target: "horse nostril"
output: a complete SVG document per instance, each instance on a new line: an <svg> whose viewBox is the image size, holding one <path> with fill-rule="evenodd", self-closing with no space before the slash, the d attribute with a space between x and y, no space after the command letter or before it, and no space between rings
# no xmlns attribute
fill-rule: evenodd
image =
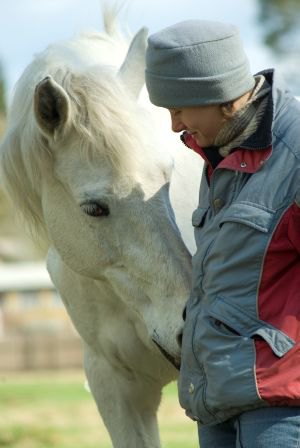
<svg viewBox="0 0 300 448"><path fill-rule="evenodd" d="M182 343L183 333L181 329L177 334L176 336L176 340L180 348L182 347Z"/></svg>

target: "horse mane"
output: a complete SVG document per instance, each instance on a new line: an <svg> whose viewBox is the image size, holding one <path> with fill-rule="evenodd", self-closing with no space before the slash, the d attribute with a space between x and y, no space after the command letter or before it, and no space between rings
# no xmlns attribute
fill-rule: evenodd
<svg viewBox="0 0 300 448"><path fill-rule="evenodd" d="M143 110L139 114L139 126L136 122L138 104L126 92L116 74L126 54L128 43L116 27L116 17L109 9L104 15L105 33L85 33L68 41L52 45L36 56L23 73L16 85L8 117L7 131L1 146L2 179L6 190L14 202L17 209L34 234L46 234L44 226L41 198L42 178L50 174L53 155L47 141L37 126L33 109L34 87L45 77L49 75L64 88L71 100L72 108L72 128L80 147L81 154L88 160L101 148L101 153L112 165L118 174L129 173L138 162L138 154L133 150L139 146L143 130L142 120ZM125 153L124 148L131 149Z"/></svg>

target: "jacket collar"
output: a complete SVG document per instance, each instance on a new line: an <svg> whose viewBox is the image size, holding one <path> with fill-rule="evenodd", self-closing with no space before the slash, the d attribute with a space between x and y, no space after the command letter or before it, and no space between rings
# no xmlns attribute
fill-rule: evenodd
<svg viewBox="0 0 300 448"><path fill-rule="evenodd" d="M272 92L268 96L267 104L265 113L264 118L261 122L256 131L247 139L243 143L240 148L244 149L253 150L262 150L268 148L272 143L272 133L273 111L274 110L273 103L273 80L274 70L265 70L256 74L259 75L263 75L268 83L272 86Z"/></svg>
<svg viewBox="0 0 300 448"><path fill-rule="evenodd" d="M272 144L263 148L247 148L241 147L235 150L225 158L221 160L217 167L218 169L221 168L239 171L247 173L253 173L261 169L264 164L271 155L272 151ZM201 156L209 166L208 174L210 175L213 170L212 164L207 155L207 150L205 153L203 150L195 141L191 135L185 132L181 137L186 146L193 150Z"/></svg>

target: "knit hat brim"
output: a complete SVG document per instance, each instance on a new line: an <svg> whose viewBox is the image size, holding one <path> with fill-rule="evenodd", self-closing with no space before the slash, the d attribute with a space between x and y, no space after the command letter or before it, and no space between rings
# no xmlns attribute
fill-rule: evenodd
<svg viewBox="0 0 300 448"><path fill-rule="evenodd" d="M221 104L234 100L254 88L255 82L254 77L251 73L249 63L240 39L238 30L235 26L214 22L193 20L176 24L149 37L146 58L146 69L145 74L146 84L151 102L156 105L169 108L178 107L217 104Z"/></svg>
<svg viewBox="0 0 300 448"><path fill-rule="evenodd" d="M146 72L146 84L148 89L150 100L154 105L168 108L220 104L229 102L241 96L254 88L255 81L253 76L248 76L249 72L246 66L242 65L233 71L223 74L205 78L177 78L158 75Z"/></svg>

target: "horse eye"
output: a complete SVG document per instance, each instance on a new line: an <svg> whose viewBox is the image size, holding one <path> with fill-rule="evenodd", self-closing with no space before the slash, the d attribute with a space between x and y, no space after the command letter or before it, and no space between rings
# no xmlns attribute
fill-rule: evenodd
<svg viewBox="0 0 300 448"><path fill-rule="evenodd" d="M110 212L108 206L105 204L101 204L97 202L87 202L80 205L80 206L84 213L92 217L101 217L108 216Z"/></svg>

